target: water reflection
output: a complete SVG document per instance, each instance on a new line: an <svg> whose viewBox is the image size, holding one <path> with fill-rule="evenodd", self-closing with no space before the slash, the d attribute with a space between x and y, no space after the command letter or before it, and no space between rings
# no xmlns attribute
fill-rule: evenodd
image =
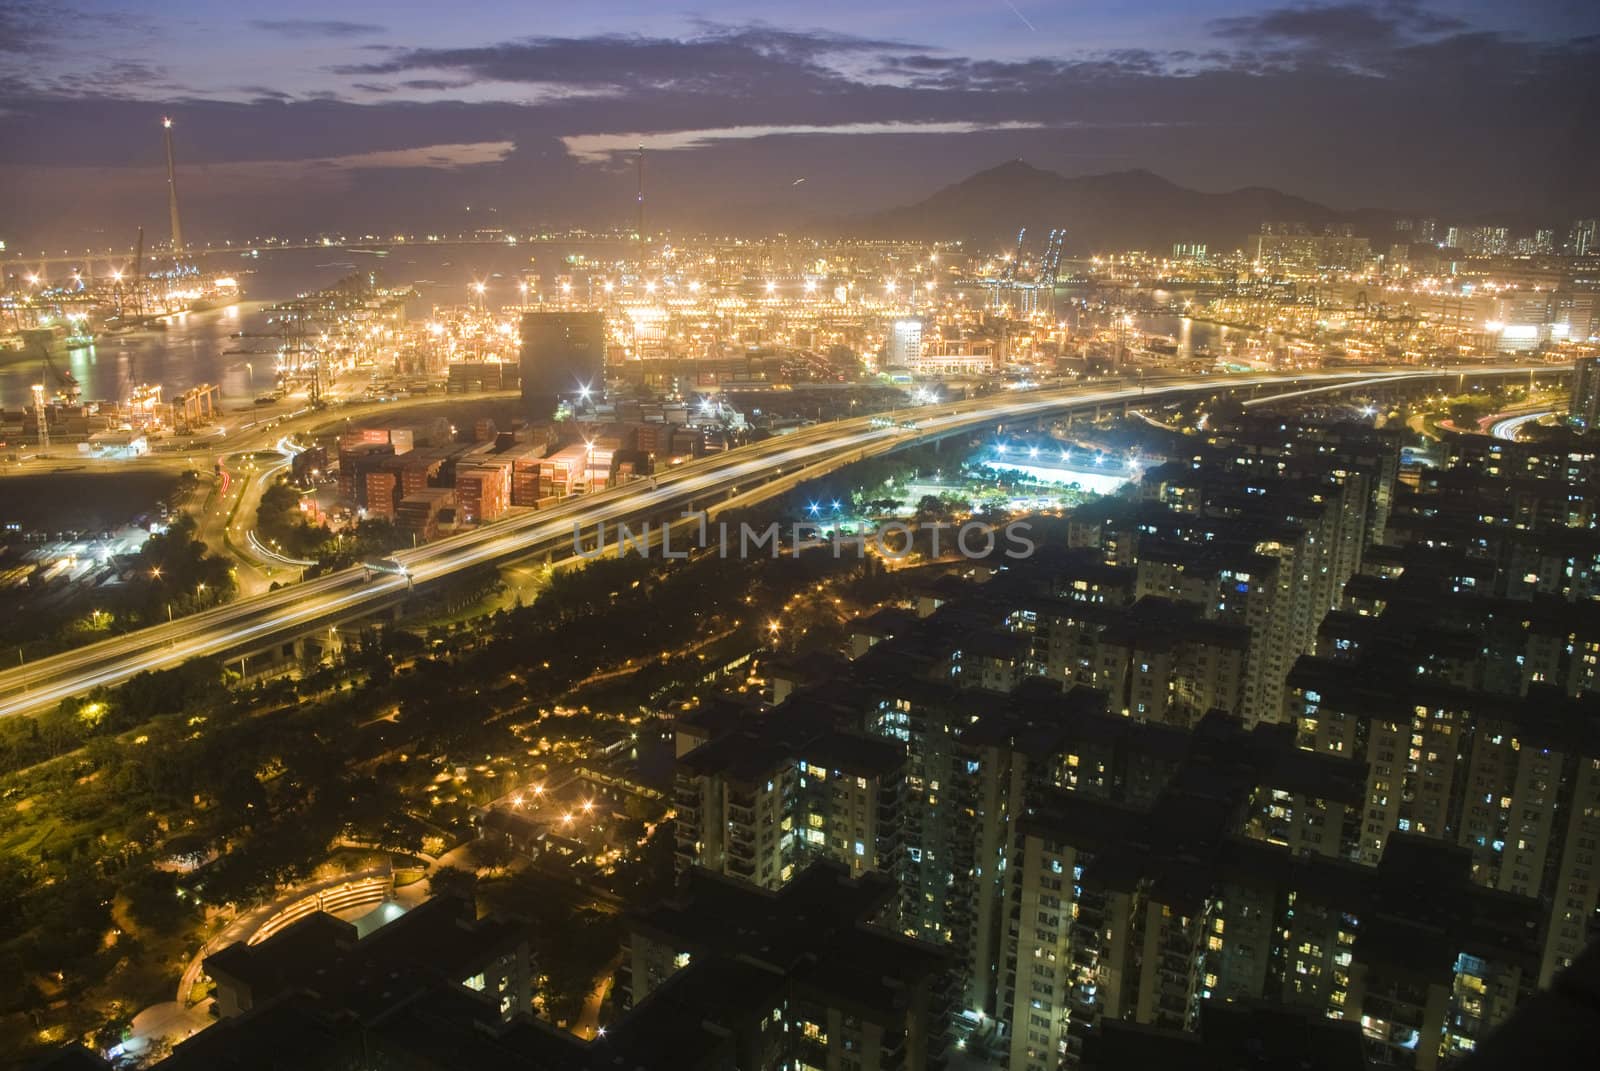
<svg viewBox="0 0 1600 1071"><path fill-rule="evenodd" d="M331 286L354 272L376 272L387 285L418 284L421 309L469 300L468 286L477 281L485 283L485 301L491 305L515 304L521 299L516 284L524 273L538 273L549 290L558 276L571 270L568 255L581 254L597 267L616 260L629 251L626 243L598 240L593 242L531 245L391 246L384 250L326 249L211 252L200 257L201 269L237 275L248 300L234 306L170 317L166 331L144 330L99 336L91 347L52 354L56 367L69 372L79 381L82 399L125 401L135 385L159 384L168 399L205 382L220 386L225 406L239 405L272 388L273 341L268 338L234 338L237 333L264 335L274 331L263 311L268 305ZM15 409L30 403L31 385L50 379L36 354L0 356L0 407Z"/></svg>

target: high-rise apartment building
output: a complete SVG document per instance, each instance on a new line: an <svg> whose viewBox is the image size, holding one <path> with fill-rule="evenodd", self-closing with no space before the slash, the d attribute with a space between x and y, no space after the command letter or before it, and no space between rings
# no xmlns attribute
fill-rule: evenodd
<svg viewBox="0 0 1600 1071"><path fill-rule="evenodd" d="M1600 222L1593 218L1576 220L1570 228L1566 251L1573 256L1586 256L1600 250L1600 244L1597 244L1597 232Z"/></svg>
<svg viewBox="0 0 1600 1071"><path fill-rule="evenodd" d="M691 724L680 768L680 863L782 890L818 858L894 884L878 916L885 926L945 949L961 983L957 1031L1016 1071L1088 1066L1137 1037L1228 1048L1200 1033L1228 1006L1351 1024L1326 1036L1360 1043L1383 1065L1429 1070L1470 1052L1539 987L1550 985L1595 934L1600 884L1593 862L1600 833L1600 610L1600 545L1593 539L1600 460L1578 440L1514 443L1468 437L1450 445L1440 467L1400 478L1399 437L1365 426L1253 415L1219 423L1183 459L1147 469L1136 487L1077 509L1065 527L1070 546L977 572L985 582L935 581L848 627L850 661L786 679L782 700L748 730Z"/></svg>
<svg viewBox="0 0 1600 1071"><path fill-rule="evenodd" d="M919 319L907 318L893 321L884 347L884 367L904 369L912 366L922 357L923 345L923 322Z"/></svg>
<svg viewBox="0 0 1600 1071"><path fill-rule="evenodd" d="M1574 364L1568 414L1572 418L1578 421L1586 428L1595 427L1600 421L1600 357L1578 357Z"/></svg>

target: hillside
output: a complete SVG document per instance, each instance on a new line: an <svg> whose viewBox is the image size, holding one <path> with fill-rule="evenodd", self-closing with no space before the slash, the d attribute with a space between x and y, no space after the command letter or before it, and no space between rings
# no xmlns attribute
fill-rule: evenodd
<svg viewBox="0 0 1600 1071"><path fill-rule="evenodd" d="M1328 223L1351 222L1360 234L1386 231L1389 217L1383 213L1343 213L1308 200L1268 188L1248 187L1222 193L1207 193L1182 187L1150 172L1135 170L1069 178L1016 160L975 174L917 203L861 217L844 225L848 232L868 237L919 239L965 239L989 243L1006 240L1025 225L1035 241L1052 227L1066 227L1068 255L1136 249L1165 253L1177 242L1201 242L1216 250L1235 250L1266 221L1298 222L1317 229Z"/></svg>

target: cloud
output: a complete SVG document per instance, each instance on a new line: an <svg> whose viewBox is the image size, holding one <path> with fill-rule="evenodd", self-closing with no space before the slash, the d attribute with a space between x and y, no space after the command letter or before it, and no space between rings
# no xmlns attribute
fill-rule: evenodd
<svg viewBox="0 0 1600 1071"><path fill-rule="evenodd" d="M340 74L365 76L446 70L471 81L590 88L719 92L758 88L821 89L844 78L825 61L835 58L913 48L901 42L816 31L790 31L763 26L731 27L703 24L697 34L683 39L614 34L585 37L537 37L478 47L444 49L422 48L394 50L382 60L336 67Z"/></svg>
<svg viewBox="0 0 1600 1071"><path fill-rule="evenodd" d="M651 152L706 148L720 142L784 136L815 135L841 136L954 134L1041 129L1041 124L1032 122L989 123L953 122L881 122L826 125L749 126L653 133L636 132L616 134L579 135L561 138L567 150L580 163L608 163L618 154L643 149Z"/></svg>
<svg viewBox="0 0 1600 1071"><path fill-rule="evenodd" d="M1287 44L1301 48L1331 50L1362 49L1396 45L1423 36L1432 36L1464 29L1467 24L1458 18L1429 11L1413 0L1389 0L1383 3L1306 4L1272 9L1256 14L1215 19L1209 25L1215 35L1255 45Z"/></svg>
<svg viewBox="0 0 1600 1071"><path fill-rule="evenodd" d="M292 94L270 87L257 85L239 86L238 91L254 99L275 102L285 102L293 99Z"/></svg>
<svg viewBox="0 0 1600 1071"><path fill-rule="evenodd" d="M386 32L386 28L380 25L339 20L287 19L259 19L250 21L249 25L258 30L297 40L320 38L344 39L382 34Z"/></svg>
<svg viewBox="0 0 1600 1071"><path fill-rule="evenodd" d="M429 145L405 149L370 151L296 162L300 165L343 170L385 168L423 168L451 170L501 162L515 149L512 141L486 141L478 142Z"/></svg>
<svg viewBox="0 0 1600 1071"><path fill-rule="evenodd" d="M0 79L0 144L28 144L30 168L104 168L108 187L119 169L156 166L160 148L150 125L169 112L182 122L184 167L251 175L252 200L219 181L212 188L218 219L341 220L340 213L438 220L457 201L529 205L544 221L616 220L595 206L633 203L609 161L642 143L658 152L653 210L718 225L742 197L752 218L770 226L803 199L817 215L904 201L994 162L1019 155L1054 168L1145 167L1206 189L1265 183L1341 204L1562 205L1592 213L1592 176L1600 162L1592 102L1600 97L1600 39L1578 35L1525 37L1469 25L1406 1L1300 4L1266 0L1272 7L1210 24L1182 46L993 56L874 36L696 22L679 36L607 34L527 37L460 48L398 47L357 37L337 45L347 62L304 83L237 84L207 96L159 82L168 53L146 50L151 68L128 67L120 84L81 84L64 62L52 62L50 78ZM38 181L20 218L81 221L96 198ZM321 198L261 179L293 173L321 177L344 198ZM436 151L440 145L515 146L475 155ZM159 216L164 194L138 194Z"/></svg>
<svg viewBox="0 0 1600 1071"><path fill-rule="evenodd" d="M398 88L415 91L446 91L468 87L473 83L469 80L420 79L410 79L398 83Z"/></svg>
<svg viewBox="0 0 1600 1071"><path fill-rule="evenodd" d="M52 5L25 0L10 0L0 5L0 54L24 54L48 45L52 29L56 25L59 9Z"/></svg>

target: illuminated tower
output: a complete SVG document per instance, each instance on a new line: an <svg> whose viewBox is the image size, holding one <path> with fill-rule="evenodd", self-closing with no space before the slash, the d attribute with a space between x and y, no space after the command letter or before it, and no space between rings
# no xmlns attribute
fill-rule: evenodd
<svg viewBox="0 0 1600 1071"><path fill-rule="evenodd" d="M644 179L644 150L641 144L638 150L636 158L637 188L637 211L636 230L637 236L641 243L645 240L645 202Z"/></svg>
<svg viewBox="0 0 1600 1071"><path fill-rule="evenodd" d="M185 248L182 234L176 185L173 143L171 134L172 120L168 117L163 117L163 135L166 159L172 246L174 255L180 255Z"/></svg>
<svg viewBox="0 0 1600 1071"><path fill-rule="evenodd" d="M35 384L31 387L34 400L38 437L38 448L43 449L48 449L50 445L49 438L48 415L45 406L44 384Z"/></svg>

